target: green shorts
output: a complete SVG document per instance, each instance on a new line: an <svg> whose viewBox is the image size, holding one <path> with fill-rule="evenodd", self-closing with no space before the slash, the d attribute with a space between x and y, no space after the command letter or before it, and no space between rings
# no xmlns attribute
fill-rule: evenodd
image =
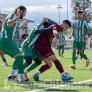
<svg viewBox="0 0 92 92"><path fill-rule="evenodd" d="M31 56L33 61L35 59L37 58L38 58L38 57L34 50L33 51L31 47L28 47L28 45L22 45L21 47L22 49L22 53L24 57Z"/></svg>
<svg viewBox="0 0 92 92"><path fill-rule="evenodd" d="M57 49L61 49L64 48L64 45L60 45L62 46L57 46Z"/></svg>
<svg viewBox="0 0 92 92"><path fill-rule="evenodd" d="M14 57L16 54L21 53L15 41L12 40L8 38L4 38L0 39L0 47L4 53L10 55L8 56Z"/></svg>
<svg viewBox="0 0 92 92"><path fill-rule="evenodd" d="M78 50L83 50L85 46L85 42L81 42L73 41L73 43L72 47L75 48L80 49Z"/></svg>

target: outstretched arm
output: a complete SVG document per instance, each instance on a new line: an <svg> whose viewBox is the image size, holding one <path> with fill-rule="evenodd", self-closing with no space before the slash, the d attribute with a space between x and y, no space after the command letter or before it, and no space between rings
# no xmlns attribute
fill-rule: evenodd
<svg viewBox="0 0 92 92"><path fill-rule="evenodd" d="M37 34L47 31L48 31L52 29L52 26L50 26L50 27L42 29L36 30L33 32Z"/></svg>

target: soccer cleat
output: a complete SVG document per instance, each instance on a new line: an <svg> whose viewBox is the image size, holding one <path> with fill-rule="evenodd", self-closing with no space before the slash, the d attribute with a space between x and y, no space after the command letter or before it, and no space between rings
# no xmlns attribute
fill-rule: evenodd
<svg viewBox="0 0 92 92"><path fill-rule="evenodd" d="M29 79L27 75L27 73L24 73L24 77L25 76L28 81Z"/></svg>
<svg viewBox="0 0 92 92"><path fill-rule="evenodd" d="M1 65L5 65L8 66L8 63L6 62L3 64Z"/></svg>
<svg viewBox="0 0 92 92"><path fill-rule="evenodd" d="M71 77L71 76L68 72L64 72L63 74L62 72L61 78L63 81L67 81L73 79L73 77Z"/></svg>
<svg viewBox="0 0 92 92"><path fill-rule="evenodd" d="M31 83L27 78L26 80L22 80L21 83L24 84L31 84Z"/></svg>
<svg viewBox="0 0 92 92"><path fill-rule="evenodd" d="M36 72L33 76L35 81L39 81L39 76Z"/></svg>
<svg viewBox="0 0 92 92"><path fill-rule="evenodd" d="M86 63L85 67L88 67L89 63L89 58L87 61L86 59Z"/></svg>
<svg viewBox="0 0 92 92"><path fill-rule="evenodd" d="M20 81L14 76L8 76L8 80L18 82Z"/></svg>
<svg viewBox="0 0 92 92"><path fill-rule="evenodd" d="M76 66L71 66L72 69L76 69Z"/></svg>

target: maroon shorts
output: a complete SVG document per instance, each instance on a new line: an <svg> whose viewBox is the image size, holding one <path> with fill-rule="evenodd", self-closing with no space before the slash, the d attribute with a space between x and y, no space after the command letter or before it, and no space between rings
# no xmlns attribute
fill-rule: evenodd
<svg viewBox="0 0 92 92"><path fill-rule="evenodd" d="M51 44L49 44L48 40L44 39L39 39L36 44L36 49L42 54L44 58L50 56L50 55L54 55L54 52L52 51Z"/></svg>

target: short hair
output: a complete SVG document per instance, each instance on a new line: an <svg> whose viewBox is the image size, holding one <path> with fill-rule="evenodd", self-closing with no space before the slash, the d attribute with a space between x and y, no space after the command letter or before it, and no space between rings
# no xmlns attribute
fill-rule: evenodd
<svg viewBox="0 0 92 92"><path fill-rule="evenodd" d="M1 23L2 23L1 19L0 22Z"/></svg>
<svg viewBox="0 0 92 92"><path fill-rule="evenodd" d="M22 5L19 5L19 6L15 8L13 12L16 13L18 9L25 11L26 11L26 7Z"/></svg>
<svg viewBox="0 0 92 92"><path fill-rule="evenodd" d="M68 20L63 20L63 23L65 23L69 25L70 28L71 26L71 22Z"/></svg>
<svg viewBox="0 0 92 92"><path fill-rule="evenodd" d="M83 10L77 10L77 13L83 13Z"/></svg>

